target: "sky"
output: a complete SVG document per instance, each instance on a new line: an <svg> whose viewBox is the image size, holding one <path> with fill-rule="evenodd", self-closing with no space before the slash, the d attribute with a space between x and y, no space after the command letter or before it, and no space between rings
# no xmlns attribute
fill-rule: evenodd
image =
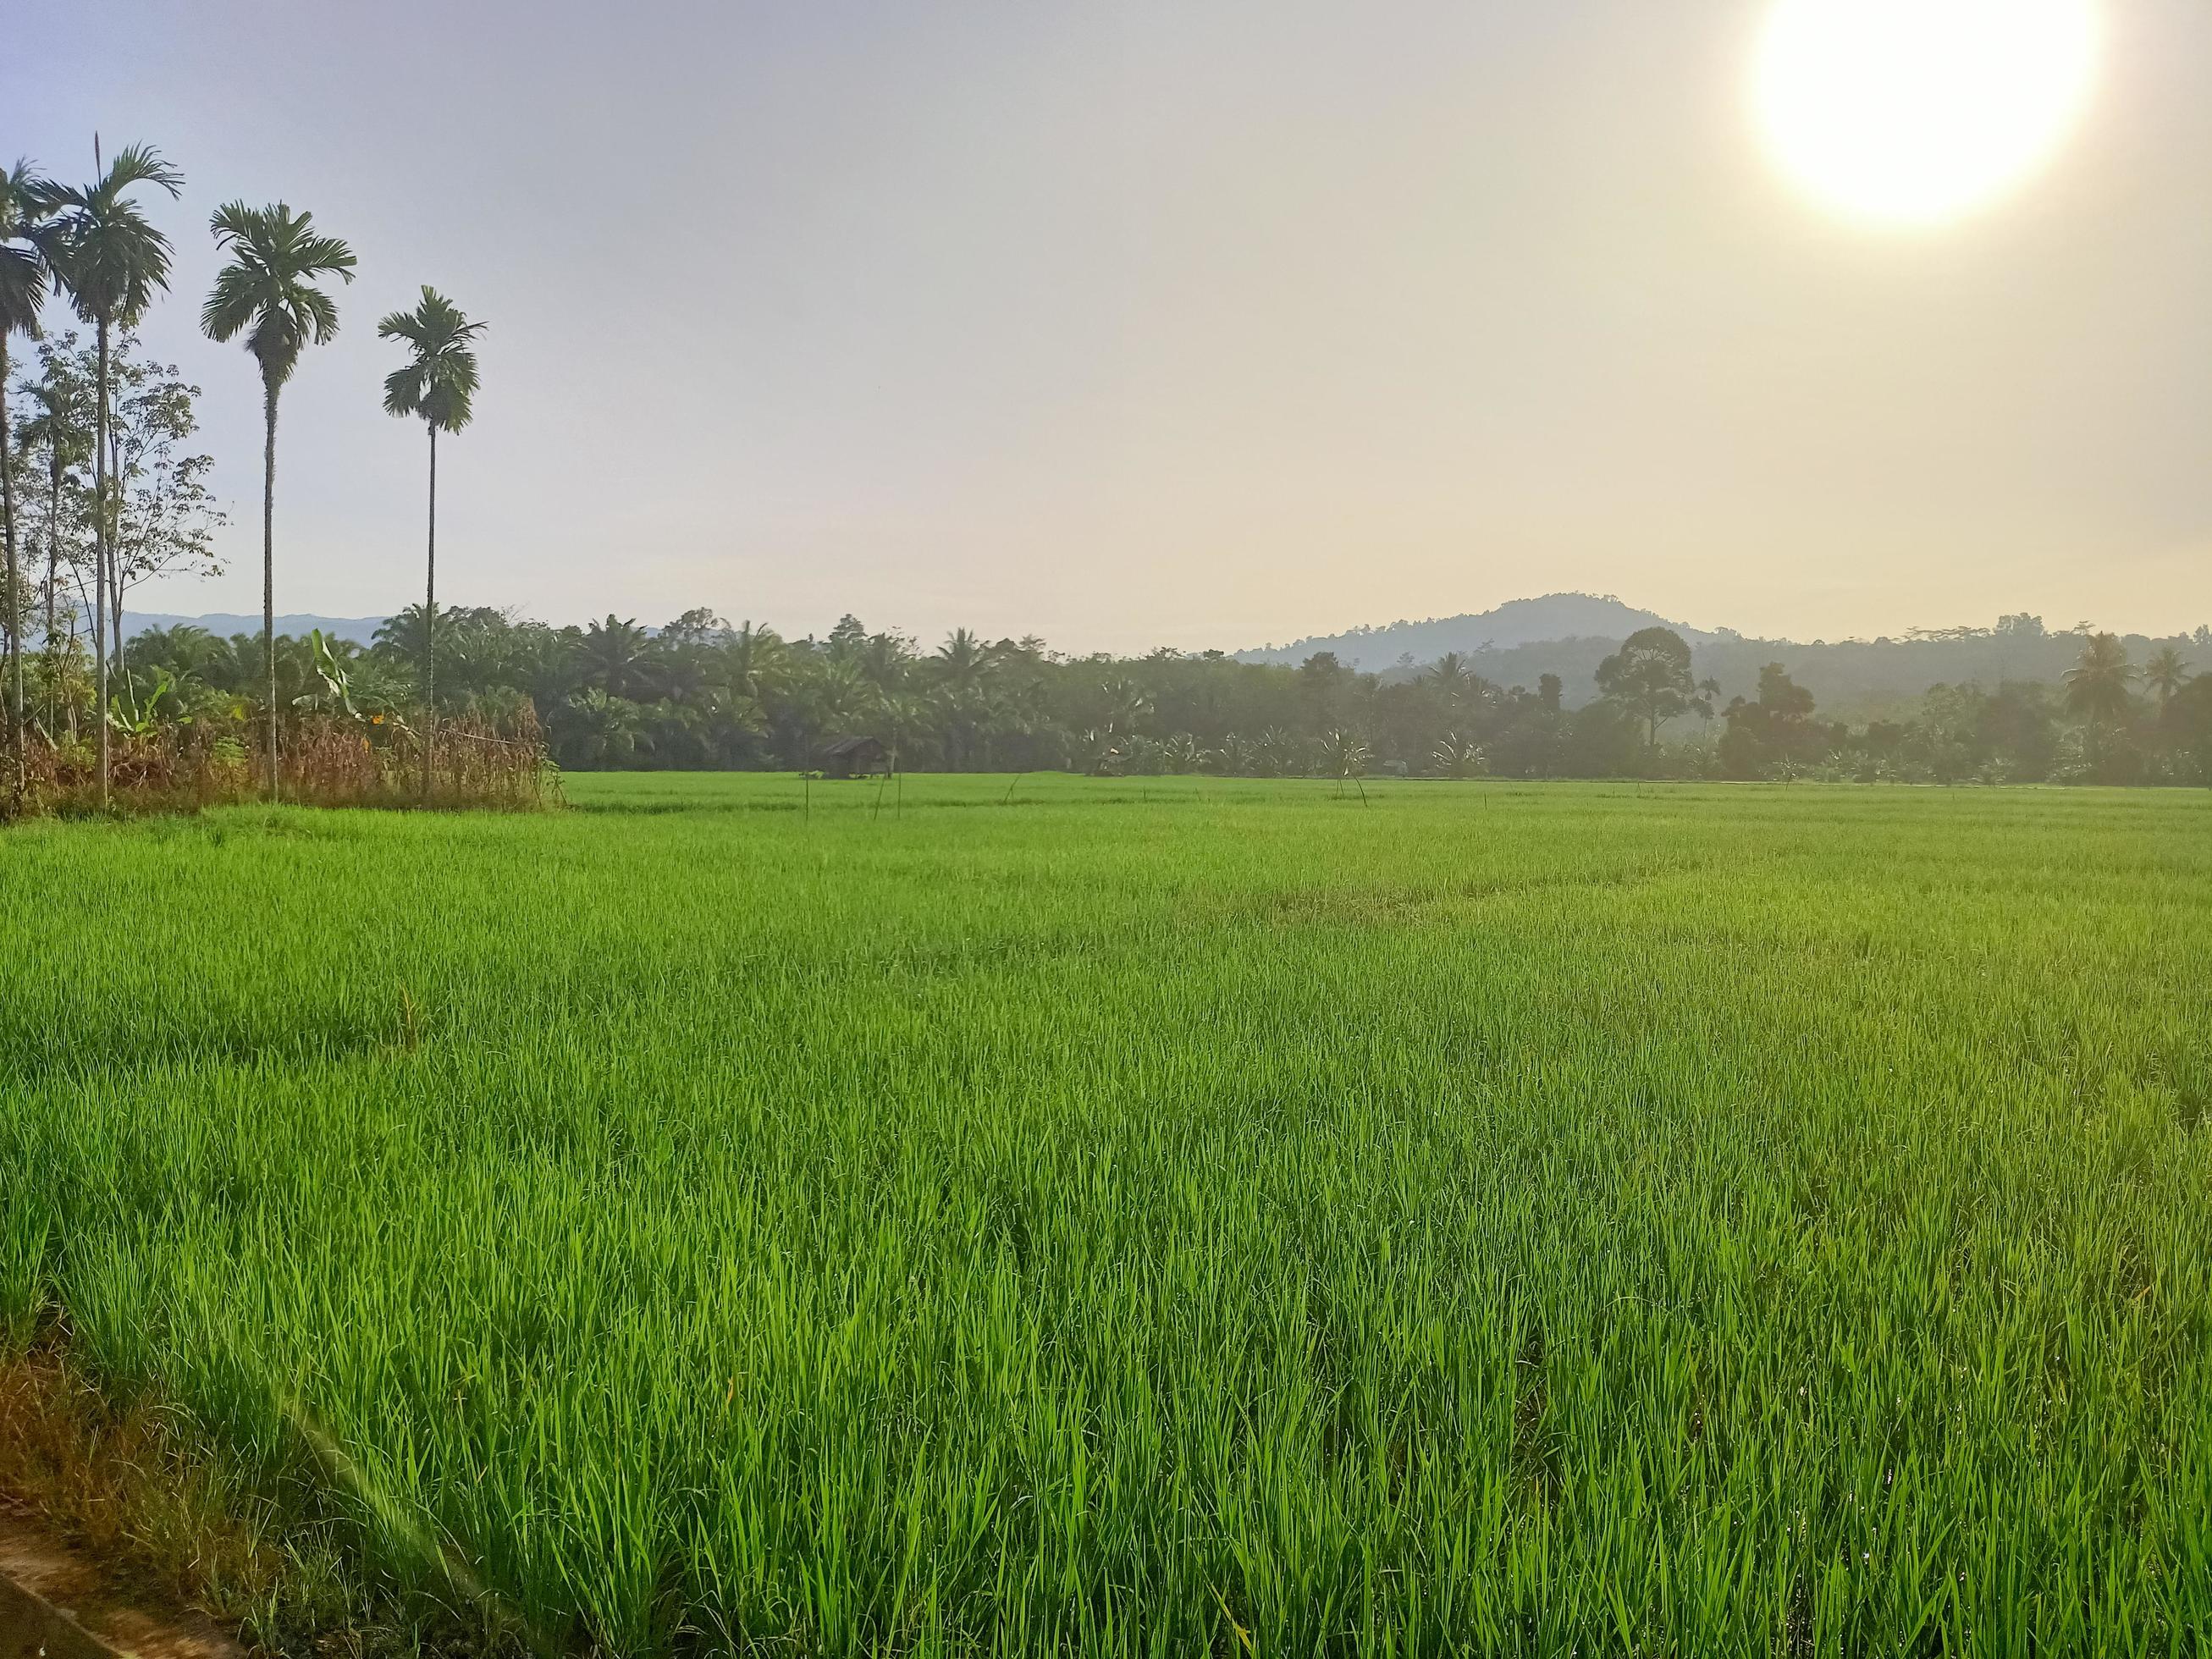
<svg viewBox="0 0 2212 1659"><path fill-rule="evenodd" d="M426 0L19 0L0 74L0 147L70 180L92 176L91 140L153 142L185 172L184 198L151 205L176 242L174 286L143 333L203 390L204 439L231 514L221 579L148 586L134 609L258 611L259 389L244 351L202 338L196 313L218 261L205 222L221 202L289 200L358 252L338 340L309 353L283 400L277 506L278 611L377 615L420 598L426 440L379 406L397 352L374 325L431 283L489 325L475 425L440 448L440 598L568 622L611 611L656 623L696 605L803 635L849 611L931 642L957 625L1087 651L1243 647L1566 589L1611 593L1698 626L1809 640L1990 620L2011 611L2159 634L2212 620L2212 17L2203 0L2106 0L2089 101L2061 149L2013 192L1955 222L1899 231L1840 219L1782 173L1759 138L1749 85L1764 3L1644 0L1097 0L1097 3Z"/></svg>

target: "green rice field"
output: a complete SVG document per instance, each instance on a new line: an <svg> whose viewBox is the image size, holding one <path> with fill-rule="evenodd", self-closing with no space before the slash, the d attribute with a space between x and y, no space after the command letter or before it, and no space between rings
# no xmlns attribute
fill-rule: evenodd
<svg viewBox="0 0 2212 1659"><path fill-rule="evenodd" d="M271 1482L313 1468L356 1526L362 1568L444 1596L476 1585L544 1648L617 1653L2200 1654L2212 1641L2212 793L1413 783L912 777L894 791L778 777L573 776L568 811L532 817L229 808L191 819L24 825L0 836L0 1341L56 1326L109 1387L173 1401Z"/></svg>

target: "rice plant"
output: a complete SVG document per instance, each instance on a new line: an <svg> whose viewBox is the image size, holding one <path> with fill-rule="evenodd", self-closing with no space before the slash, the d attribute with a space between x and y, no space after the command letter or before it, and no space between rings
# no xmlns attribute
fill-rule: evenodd
<svg viewBox="0 0 2212 1659"><path fill-rule="evenodd" d="M2191 1653L2212 1642L2212 798L2171 793L1365 782L1366 804L1328 781L911 778L896 817L863 785L656 774L568 779L571 811L494 817L222 807L190 819L18 826L0 849L0 1327L18 1346L53 1325L116 1395L173 1401L277 1492L307 1484L351 1516L361 1571L498 1606L541 1644L639 1655L763 1646L854 1652Z"/></svg>

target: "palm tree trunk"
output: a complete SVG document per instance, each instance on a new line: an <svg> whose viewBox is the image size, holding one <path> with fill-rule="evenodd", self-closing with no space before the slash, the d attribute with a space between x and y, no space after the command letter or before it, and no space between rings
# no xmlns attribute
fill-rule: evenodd
<svg viewBox="0 0 2212 1659"><path fill-rule="evenodd" d="M108 477L115 491L115 509L111 526L108 584L109 623L108 644L111 658L111 682L118 690L127 690L123 624L125 582L122 572L123 561L121 507L126 477L120 452L120 433L111 429Z"/></svg>
<svg viewBox="0 0 2212 1659"><path fill-rule="evenodd" d="M109 321L104 314L97 324L96 429L94 448L94 488L95 562L94 602L96 659L94 718L97 732L99 799L103 810L109 803L111 742L107 720L108 670L106 641L106 605L108 555L106 446L109 423Z"/></svg>
<svg viewBox="0 0 2212 1659"><path fill-rule="evenodd" d="M434 638L436 611L434 592L435 558L436 425L427 422L429 447L428 544L427 547L423 667L422 801L427 807L431 799L434 771L433 750L434 726Z"/></svg>
<svg viewBox="0 0 2212 1659"><path fill-rule="evenodd" d="M264 656L266 681L265 744L270 795L273 800L280 796L279 775L276 654L273 599L273 507L277 419L277 392L276 386L264 384Z"/></svg>
<svg viewBox="0 0 2212 1659"><path fill-rule="evenodd" d="M22 639L23 609L20 587L17 537L6 390L8 374L6 333L0 331L0 516L4 516L7 667L9 734L13 760L13 806L20 811L27 789L27 760L23 710Z"/></svg>

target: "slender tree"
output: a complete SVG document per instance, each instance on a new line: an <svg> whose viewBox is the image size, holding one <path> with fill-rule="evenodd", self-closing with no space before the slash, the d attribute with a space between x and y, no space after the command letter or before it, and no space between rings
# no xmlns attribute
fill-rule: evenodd
<svg viewBox="0 0 2212 1659"><path fill-rule="evenodd" d="M334 276L350 283L356 258L343 240L316 233L310 212L294 213L285 203L254 210L234 201L216 210L210 228L220 249L230 255L202 309L202 328L212 340L226 343L241 334L259 369L264 404L264 480L263 508L264 663L266 685L265 746L270 791L276 793L278 779L278 716L273 592L273 512L279 396L308 343L326 343L338 331L337 304L315 282Z"/></svg>
<svg viewBox="0 0 2212 1659"><path fill-rule="evenodd" d="M55 247L55 273L81 318L95 329L96 353L94 517L95 537L94 621L100 793L103 806L108 799L111 748L107 719L108 674L106 640L106 602L112 552L107 462L110 408L109 354L113 331L133 325L168 283L169 241L144 216L131 195L139 185L154 185L176 197L181 192L182 173L149 145L126 145L103 170L95 138L95 180L82 187L45 186L41 198L56 215L60 238Z"/></svg>
<svg viewBox="0 0 2212 1659"><path fill-rule="evenodd" d="M431 793L433 775L435 544L436 441L440 431L459 433L471 419L473 395L478 386L478 366L473 342L486 325L469 321L450 301L426 284L415 310L389 313L379 325L380 337L405 341L412 352L409 364L386 376L383 408L392 416L418 416L425 422L429 444L428 537L422 638L422 796L427 805Z"/></svg>
<svg viewBox="0 0 2212 1659"><path fill-rule="evenodd" d="M45 688L46 722L50 733L54 726L60 668L57 608L60 588L61 542L65 494L77 484L72 471L89 459L86 383L75 371L79 355L73 349L76 336L64 335L61 349L43 349L41 378L26 390L37 411L24 423L16 441L27 452L44 453L46 474L46 569L44 587L43 637L47 661Z"/></svg>
<svg viewBox="0 0 2212 1659"><path fill-rule="evenodd" d="M56 230L52 219L52 186L33 176L28 162L19 160L11 169L0 173L0 519L4 519L5 673L13 775L12 799L19 808L27 787L22 634L25 617L19 562L13 445L9 426L9 345L16 335L36 339L40 334L40 313L50 288Z"/></svg>

